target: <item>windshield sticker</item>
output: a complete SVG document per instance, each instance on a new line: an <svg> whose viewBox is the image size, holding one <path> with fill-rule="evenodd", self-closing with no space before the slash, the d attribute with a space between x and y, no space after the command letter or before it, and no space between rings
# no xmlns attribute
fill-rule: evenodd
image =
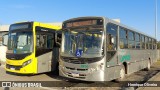
<svg viewBox="0 0 160 90"><path fill-rule="evenodd" d="M131 55L128 53L127 53L123 50L121 51L119 57L120 55L120 62L129 61L131 60Z"/></svg>
<svg viewBox="0 0 160 90"><path fill-rule="evenodd" d="M82 50L78 50L80 49L76 50L76 55L77 57L81 57L82 54Z"/></svg>
<svg viewBox="0 0 160 90"><path fill-rule="evenodd" d="M17 53L16 49L14 49L13 52L14 54Z"/></svg>

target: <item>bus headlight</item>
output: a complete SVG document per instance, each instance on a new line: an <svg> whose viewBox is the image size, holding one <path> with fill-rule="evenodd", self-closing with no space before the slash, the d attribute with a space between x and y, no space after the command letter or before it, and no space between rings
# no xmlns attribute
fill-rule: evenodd
<svg viewBox="0 0 160 90"><path fill-rule="evenodd" d="M22 64L22 67L24 67L32 62L30 61L32 60L29 60L25 62Z"/></svg>

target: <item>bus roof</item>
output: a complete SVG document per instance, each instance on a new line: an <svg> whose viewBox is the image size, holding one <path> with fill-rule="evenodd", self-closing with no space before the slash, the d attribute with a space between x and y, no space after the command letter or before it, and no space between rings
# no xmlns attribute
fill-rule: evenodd
<svg viewBox="0 0 160 90"><path fill-rule="evenodd" d="M27 23L33 23L37 25L38 26L42 26L48 28L53 28L57 30L61 29L61 26L56 24L54 26L54 23L50 24L52 23L47 24L49 23L44 23L33 21L26 21L22 22L17 22L13 24L25 23L29 22Z"/></svg>
<svg viewBox="0 0 160 90"><path fill-rule="evenodd" d="M127 29L128 30L136 32L142 34L151 38L156 39L154 37L146 34L138 30L123 24L115 21L111 19L101 16L85 16L87 17L82 17L72 18L65 21L63 23L70 21L72 21L80 19L88 19L88 18L92 19L99 18L103 19L108 23L112 23Z"/></svg>
<svg viewBox="0 0 160 90"><path fill-rule="evenodd" d="M105 19L109 20L107 21L117 25L127 29L128 30L133 31L138 33L149 37L155 39L154 37L140 31L132 27L125 25L121 23L119 23L111 19L107 18Z"/></svg>

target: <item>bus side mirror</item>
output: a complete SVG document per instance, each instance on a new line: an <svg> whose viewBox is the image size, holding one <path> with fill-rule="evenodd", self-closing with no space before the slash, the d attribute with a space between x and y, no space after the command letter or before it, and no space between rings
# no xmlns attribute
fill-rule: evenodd
<svg viewBox="0 0 160 90"><path fill-rule="evenodd" d="M8 34L6 34L2 36L2 45L7 46L8 42Z"/></svg>
<svg viewBox="0 0 160 90"><path fill-rule="evenodd" d="M55 36L55 40L56 46L60 47L61 45L62 34L58 32L56 32Z"/></svg>

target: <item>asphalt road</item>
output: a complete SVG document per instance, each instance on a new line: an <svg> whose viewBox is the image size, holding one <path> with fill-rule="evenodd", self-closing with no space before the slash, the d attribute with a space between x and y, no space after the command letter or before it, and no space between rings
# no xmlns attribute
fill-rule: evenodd
<svg viewBox="0 0 160 90"><path fill-rule="evenodd" d="M121 86L121 83L116 81L113 81L100 83L94 82L96 83L80 82L82 81L71 82L66 79L56 75L57 74L50 73L46 73L34 75L28 75L30 76L24 75L18 75L7 73L6 72L3 66L0 66L0 81L55 81L55 83L61 81L65 81L67 82L60 84L62 83L56 83L61 85L58 85L58 87L46 87L30 88L0 88L0 90L2 89L3 90L29 90L55 90L59 89L74 90L85 90L83 89L92 90L100 90L98 89L105 90L116 90L124 88L123 83ZM151 66L151 70L147 71L143 70L136 72L125 77L126 78L122 81L138 81L145 82L151 78L153 76L160 71L160 61L157 62ZM109 85L108 84L112 85L110 86L112 87L105 87ZM119 86L120 84L120 87L116 87L114 86ZM137 88L136 86L135 88Z"/></svg>

